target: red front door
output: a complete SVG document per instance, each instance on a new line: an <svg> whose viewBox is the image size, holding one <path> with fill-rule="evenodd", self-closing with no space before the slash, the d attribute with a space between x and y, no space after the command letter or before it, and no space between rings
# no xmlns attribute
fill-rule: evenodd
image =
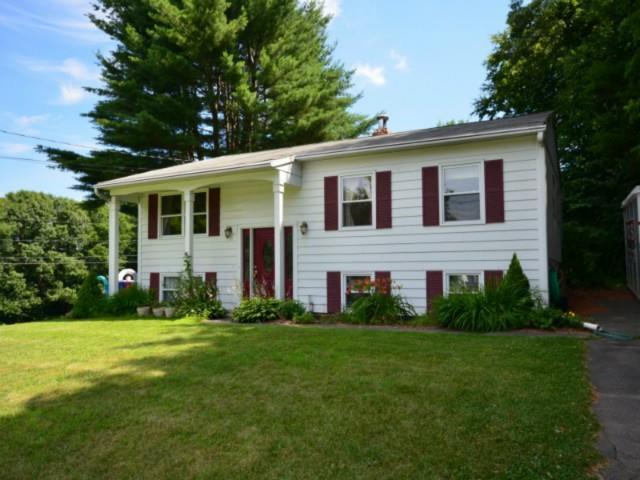
<svg viewBox="0 0 640 480"><path fill-rule="evenodd" d="M253 230L254 236L253 240L254 252L254 270L253 274L254 278L254 294L261 296L274 296L275 273L274 228L258 228Z"/></svg>

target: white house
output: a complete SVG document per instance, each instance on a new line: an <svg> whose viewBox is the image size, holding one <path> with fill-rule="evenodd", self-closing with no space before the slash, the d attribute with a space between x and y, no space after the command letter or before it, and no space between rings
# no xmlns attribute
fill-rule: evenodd
<svg viewBox="0 0 640 480"><path fill-rule="evenodd" d="M389 134L383 128L376 136L220 157L124 177L96 184L96 192L110 198L109 271L111 293L117 290L118 254L118 210L123 201L138 204L138 282L155 290L160 299L170 299L183 265L184 253L192 255L194 271L217 284L223 304L231 308L245 295L253 294L257 284L281 298L293 296L318 313L340 311L351 299L347 287L358 277L389 277L419 312L427 309L431 298L446 293L456 282L478 287L500 278L515 251L531 283L548 299L548 274L560 263L560 221L559 172L550 113L539 114Z"/></svg>

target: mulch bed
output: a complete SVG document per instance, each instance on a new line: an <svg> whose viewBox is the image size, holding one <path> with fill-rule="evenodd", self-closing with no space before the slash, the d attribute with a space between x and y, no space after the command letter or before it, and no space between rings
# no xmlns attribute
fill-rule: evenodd
<svg viewBox="0 0 640 480"><path fill-rule="evenodd" d="M588 317L597 313L605 313L610 310L602 303L608 300L630 300L634 298L632 294L626 289L621 288L619 289L578 289L570 290L568 296L568 303L570 310L584 317Z"/></svg>

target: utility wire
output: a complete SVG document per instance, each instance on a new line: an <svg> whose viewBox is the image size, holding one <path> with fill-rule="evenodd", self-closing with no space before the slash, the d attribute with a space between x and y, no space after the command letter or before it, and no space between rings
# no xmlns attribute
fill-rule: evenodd
<svg viewBox="0 0 640 480"><path fill-rule="evenodd" d="M114 165L106 167L95 164L81 163L74 163L74 166L78 166L88 170L93 170L101 172L106 172L119 173L123 172L128 173L141 173L151 170L145 168ZM61 168L67 168L49 160L24 157L10 156L0 155L0 159L25 162L38 163L52 167Z"/></svg>
<svg viewBox="0 0 640 480"><path fill-rule="evenodd" d="M84 149L96 151L101 151L95 147L97 146L91 146L73 143L65 141L20 133L0 128L0 133L16 136L24 138L33 139L45 142L59 144ZM136 156L154 159L168 159L180 164L185 163L185 160L171 157L162 157L144 154L140 153L132 154L128 152L115 150L121 153Z"/></svg>

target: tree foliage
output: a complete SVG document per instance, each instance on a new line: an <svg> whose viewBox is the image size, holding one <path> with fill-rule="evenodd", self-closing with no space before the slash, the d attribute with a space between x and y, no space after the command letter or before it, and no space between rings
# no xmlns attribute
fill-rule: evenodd
<svg viewBox="0 0 640 480"><path fill-rule="evenodd" d="M106 207L87 213L79 203L69 199L37 192L19 191L0 199L0 322L12 322L65 313L75 299L76 291L86 276L89 269L107 272L107 222ZM135 230L135 220L125 214L121 214L121 264L125 265L136 253Z"/></svg>
<svg viewBox="0 0 640 480"><path fill-rule="evenodd" d="M483 118L551 110L556 113L564 208L564 263L571 282L584 284L597 284L621 278L623 270L623 230L621 222L620 203L633 186L640 183L640 101L640 3L631 0L536 0L525 3L519 0L512 2L506 30L493 38L495 48L487 61L487 79L482 97L476 101L476 112Z"/></svg>
<svg viewBox="0 0 640 480"><path fill-rule="evenodd" d="M59 166L77 172L81 183L78 188L88 191L99 181L145 170L226 154L353 137L367 130L372 124L372 120L348 111L358 98L348 93L352 74L332 58L332 47L328 45L326 30L329 21L317 3L290 0L98 0L91 21L117 43L110 55L99 55L104 87L90 89L101 98L88 116L99 130L99 141L110 148L84 156L60 149L42 148Z"/></svg>

